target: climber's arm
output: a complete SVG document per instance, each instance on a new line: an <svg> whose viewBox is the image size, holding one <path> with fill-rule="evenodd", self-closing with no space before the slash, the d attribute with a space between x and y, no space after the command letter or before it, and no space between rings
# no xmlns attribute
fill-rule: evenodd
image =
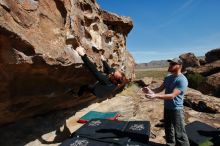
<svg viewBox="0 0 220 146"><path fill-rule="evenodd" d="M104 68L104 72L107 74L112 74L110 73L115 72L115 69L110 67L107 62L105 57L102 55L101 54L101 58Z"/></svg>
<svg viewBox="0 0 220 146"><path fill-rule="evenodd" d="M86 54L83 56L81 56L81 57L85 64L92 73L97 80L104 84L109 84L110 81L109 81L107 76L102 74L102 73L98 71L94 63L92 63L89 59Z"/></svg>

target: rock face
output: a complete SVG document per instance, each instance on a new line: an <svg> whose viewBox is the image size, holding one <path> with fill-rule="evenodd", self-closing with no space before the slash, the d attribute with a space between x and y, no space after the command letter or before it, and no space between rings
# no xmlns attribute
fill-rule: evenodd
<svg viewBox="0 0 220 146"><path fill-rule="evenodd" d="M199 90L206 94L212 94L217 96L220 97L220 71L219 73L213 74L207 77L206 81L201 85L198 87L198 91Z"/></svg>
<svg viewBox="0 0 220 146"><path fill-rule="evenodd" d="M179 56L179 57L183 62L183 68L191 67L195 67L200 66L200 63L198 58L192 53L186 53Z"/></svg>
<svg viewBox="0 0 220 146"><path fill-rule="evenodd" d="M207 62L210 62L208 63L215 61L220 60L220 48L216 48L218 49L214 49L206 53L205 56L207 58L205 58Z"/></svg>
<svg viewBox="0 0 220 146"><path fill-rule="evenodd" d="M195 57L189 57L189 61L190 59L192 63L187 65L187 76L190 77L189 81L192 82L196 82L197 85L194 87L193 88L197 89L203 93L206 94L214 95L215 96L220 97L220 86L219 82L220 80L220 53L219 55L220 49L215 49L210 51L205 55L205 61L199 66L195 66L195 64L198 64L198 59L192 59ZM183 58L185 57L180 58L183 59ZM183 56L185 55L180 55Z"/></svg>
<svg viewBox="0 0 220 146"><path fill-rule="evenodd" d="M220 72L220 60L216 61L213 61L215 62L208 63L204 65L199 67L191 68L188 69L189 73L198 73L204 76L207 76Z"/></svg>
<svg viewBox="0 0 220 146"><path fill-rule="evenodd" d="M103 70L99 55L103 53L112 67L125 70L126 75L132 78L134 75L134 61L132 57L126 49L126 37L133 26L131 19L128 17L124 17L101 10L95 0L46 0L42 1L34 0L0 0L0 80L0 102L0 125L35 115L44 113L52 110L71 107L95 99L82 99L75 97L65 95L64 93L71 88L77 92L81 85L94 83L94 78L83 64L83 62L74 49L80 45L86 49L88 55L96 64L99 70Z"/></svg>

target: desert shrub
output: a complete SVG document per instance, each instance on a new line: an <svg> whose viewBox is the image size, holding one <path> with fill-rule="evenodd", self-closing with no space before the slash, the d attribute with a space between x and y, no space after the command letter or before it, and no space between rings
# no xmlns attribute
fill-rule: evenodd
<svg viewBox="0 0 220 146"><path fill-rule="evenodd" d="M189 83L189 87L192 88L197 89L198 88L200 84L204 83L206 79L205 77L198 73L193 73L195 74L188 74L187 77Z"/></svg>

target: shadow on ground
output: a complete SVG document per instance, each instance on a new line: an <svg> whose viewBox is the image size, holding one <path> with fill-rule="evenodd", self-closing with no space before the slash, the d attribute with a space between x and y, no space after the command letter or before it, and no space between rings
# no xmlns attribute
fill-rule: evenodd
<svg viewBox="0 0 220 146"><path fill-rule="evenodd" d="M106 99L96 99L95 101L93 97L93 100L88 101L84 103L77 107L62 110L50 112L43 115L38 116L31 118L21 120L11 124L1 126L0 129L0 145L5 146L21 146L28 145L29 143L38 139L41 143L42 144L54 144L59 143L66 139L70 136L71 133L66 124L66 119L67 119L75 115L75 113L95 102L100 102ZM46 139L53 139L50 141L45 140L42 136L48 133L51 133L54 132L56 136L51 138L50 137L46 137ZM60 127L64 127L63 128L61 132ZM83 97L81 98L85 98L87 97Z"/></svg>

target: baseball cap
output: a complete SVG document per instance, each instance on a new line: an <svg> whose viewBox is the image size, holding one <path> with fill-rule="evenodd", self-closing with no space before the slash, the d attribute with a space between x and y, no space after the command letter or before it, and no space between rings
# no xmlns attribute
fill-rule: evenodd
<svg viewBox="0 0 220 146"><path fill-rule="evenodd" d="M171 60L171 59L166 60L170 63L175 63L181 65L183 64L182 60L178 58L174 58L174 59Z"/></svg>

